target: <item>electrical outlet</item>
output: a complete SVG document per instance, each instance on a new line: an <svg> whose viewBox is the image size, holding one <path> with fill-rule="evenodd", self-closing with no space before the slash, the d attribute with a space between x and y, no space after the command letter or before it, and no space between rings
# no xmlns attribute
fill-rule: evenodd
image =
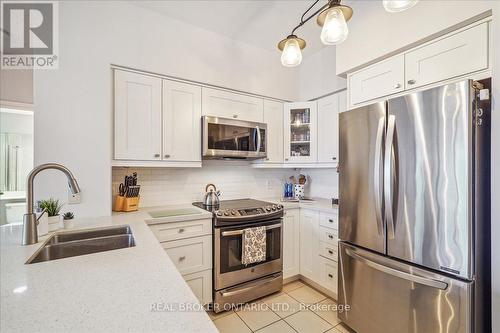
<svg viewBox="0 0 500 333"><path fill-rule="evenodd" d="M81 192L76 194L74 194L70 191L72 190L68 190L68 204L77 204L81 203Z"/></svg>

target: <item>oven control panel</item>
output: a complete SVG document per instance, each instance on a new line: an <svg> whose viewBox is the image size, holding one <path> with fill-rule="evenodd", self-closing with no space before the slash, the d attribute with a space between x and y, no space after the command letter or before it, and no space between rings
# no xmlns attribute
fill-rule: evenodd
<svg viewBox="0 0 500 333"><path fill-rule="evenodd" d="M277 205L273 204L262 207L249 208L241 209L231 209L217 210L215 213L216 216L222 218L238 218L255 216L264 215L268 215L273 213L278 212L283 210L283 205Z"/></svg>

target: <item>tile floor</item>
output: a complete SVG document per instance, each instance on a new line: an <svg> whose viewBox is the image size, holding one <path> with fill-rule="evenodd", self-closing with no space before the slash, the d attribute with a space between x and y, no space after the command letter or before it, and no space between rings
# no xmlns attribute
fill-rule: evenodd
<svg viewBox="0 0 500 333"><path fill-rule="evenodd" d="M255 301L243 308L216 314L212 312L208 313L214 323L221 333L243 333L248 332L271 333L313 333L317 332L338 333L351 333L351 331L341 324L336 311L332 310L336 304L333 300L300 281L295 281L285 285L282 291Z"/></svg>

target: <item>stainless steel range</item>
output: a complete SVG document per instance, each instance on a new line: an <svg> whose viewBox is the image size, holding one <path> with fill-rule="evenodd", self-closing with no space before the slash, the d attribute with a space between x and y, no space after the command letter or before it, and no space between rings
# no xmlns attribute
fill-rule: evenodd
<svg viewBox="0 0 500 333"><path fill-rule="evenodd" d="M282 252L282 228L283 206L268 202L248 199L221 201L218 206L205 206L202 202L193 203L193 205L212 212L213 218L213 308L215 312L226 310L233 306L253 300L281 290L283 283L282 269L283 265ZM258 226L266 226L266 259L260 262L247 265L242 264L242 246L244 229Z"/></svg>

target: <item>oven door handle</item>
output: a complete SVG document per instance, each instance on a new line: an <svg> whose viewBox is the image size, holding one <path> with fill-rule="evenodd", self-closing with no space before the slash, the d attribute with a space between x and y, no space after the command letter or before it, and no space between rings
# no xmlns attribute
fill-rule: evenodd
<svg viewBox="0 0 500 333"><path fill-rule="evenodd" d="M229 236L242 235L245 229L240 229L242 230L224 231L220 234L223 236ZM282 223L278 223L280 224L269 225L271 226L266 226L266 230L270 230L283 227L282 226Z"/></svg>

